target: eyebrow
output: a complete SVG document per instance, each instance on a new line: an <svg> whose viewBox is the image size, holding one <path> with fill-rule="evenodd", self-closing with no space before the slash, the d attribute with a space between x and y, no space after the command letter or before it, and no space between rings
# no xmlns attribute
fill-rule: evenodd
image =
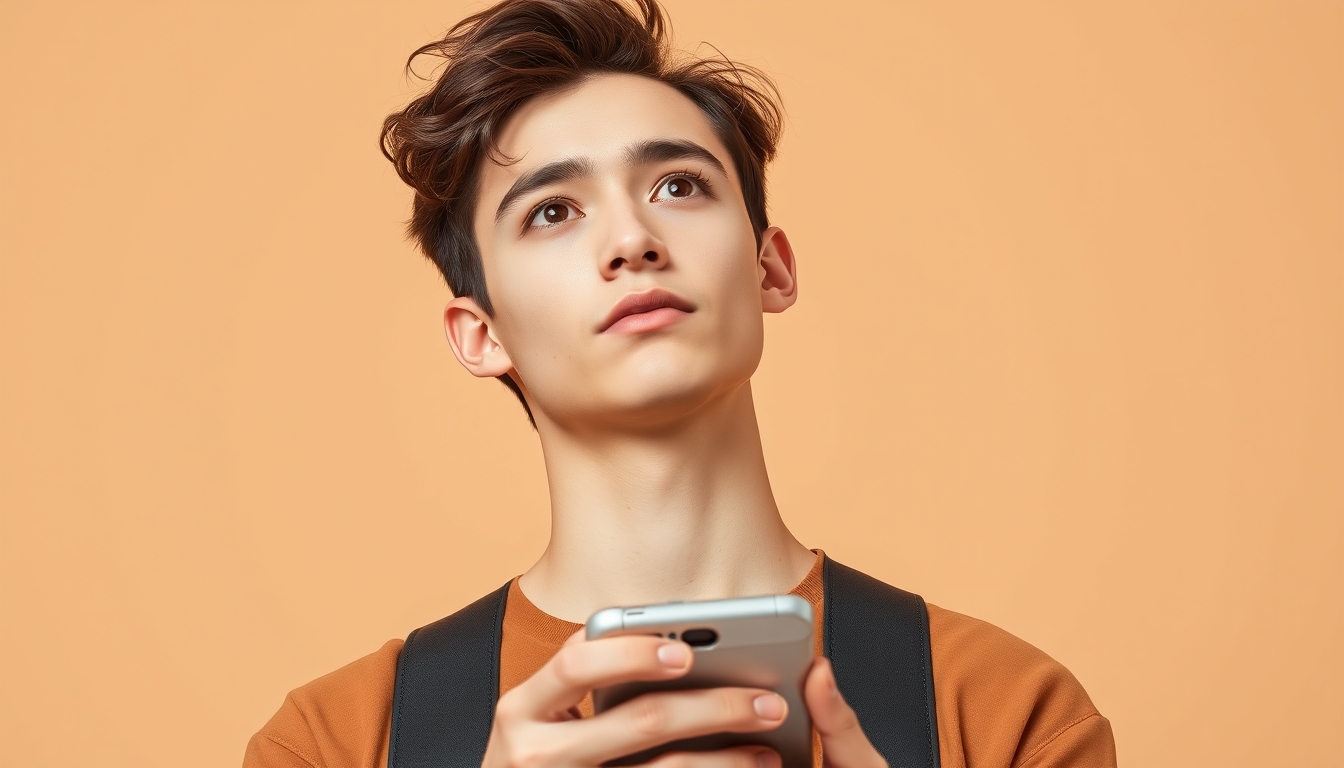
<svg viewBox="0 0 1344 768"><path fill-rule="evenodd" d="M503 219L520 198L536 189L578 178L592 175L593 169L592 162L585 158L573 158L552 162L522 174L512 185L502 198L495 215L496 224Z"/></svg>
<svg viewBox="0 0 1344 768"><path fill-rule="evenodd" d="M678 140L648 140L631 145L625 152L627 162L633 165L645 165L679 159L693 159L702 161L726 175L726 171L722 163L708 150L694 142Z"/></svg>
<svg viewBox="0 0 1344 768"><path fill-rule="evenodd" d="M590 159L581 157L558 160L522 174L503 196L495 214L496 223L502 220L523 196L540 188L593 175L594 165ZM690 141L658 139L638 142L627 147L624 154L627 163L638 166L680 159L700 160L727 176L723 163L704 147Z"/></svg>

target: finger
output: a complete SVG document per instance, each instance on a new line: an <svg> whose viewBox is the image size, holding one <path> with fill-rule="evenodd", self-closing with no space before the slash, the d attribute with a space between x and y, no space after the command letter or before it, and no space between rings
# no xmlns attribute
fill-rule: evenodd
<svg viewBox="0 0 1344 768"><path fill-rule="evenodd" d="M815 660L804 685L804 699L816 730L821 738L826 768L886 768L886 761L876 750L863 732L857 716L841 695L836 684L833 669L828 659L821 657Z"/></svg>
<svg viewBox="0 0 1344 768"><path fill-rule="evenodd" d="M777 693L761 689L722 687L716 688L650 693L632 699L594 717L568 726L566 738L574 740L566 746L566 752L579 764L598 764L680 739L723 732L743 733L765 731L778 727L787 718L787 704Z"/></svg>
<svg viewBox="0 0 1344 768"><path fill-rule="evenodd" d="M569 641L534 675L501 697L496 710L505 716L547 720L562 719L562 714L582 700L591 690L621 682L666 680L684 675L690 668L693 655L688 645L652 636L619 636L590 641Z"/></svg>
<svg viewBox="0 0 1344 768"><path fill-rule="evenodd" d="M745 746L706 752L669 752L644 764L644 768L781 768L781 759L777 753L767 748L751 746Z"/></svg>

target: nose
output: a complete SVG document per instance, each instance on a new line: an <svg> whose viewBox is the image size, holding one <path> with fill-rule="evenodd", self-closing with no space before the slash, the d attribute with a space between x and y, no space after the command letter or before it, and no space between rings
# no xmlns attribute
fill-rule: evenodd
<svg viewBox="0 0 1344 768"><path fill-rule="evenodd" d="M614 280L624 271L641 271L645 269L661 269L666 267L670 259L667 247L640 219L636 211L628 209L618 212L605 247L599 249L600 255L599 269L606 280Z"/></svg>

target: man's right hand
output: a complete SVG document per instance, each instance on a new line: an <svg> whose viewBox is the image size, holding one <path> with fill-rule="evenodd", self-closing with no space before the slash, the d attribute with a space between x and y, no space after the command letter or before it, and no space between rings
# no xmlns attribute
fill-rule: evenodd
<svg viewBox="0 0 1344 768"><path fill-rule="evenodd" d="M622 636L585 641L580 630L533 676L499 698L482 768L596 768L605 762L675 740L714 733L766 731L779 726L787 716L787 704L776 693L761 689L726 687L645 694L590 718L580 719L577 706L591 690L623 682L677 679L689 671L694 655L687 644L650 636ZM780 768L780 757L767 747L747 746L708 752L669 752L645 764L656 768Z"/></svg>

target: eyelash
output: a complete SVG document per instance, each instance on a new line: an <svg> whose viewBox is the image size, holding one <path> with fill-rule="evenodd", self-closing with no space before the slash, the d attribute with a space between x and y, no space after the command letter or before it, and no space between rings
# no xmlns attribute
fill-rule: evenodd
<svg viewBox="0 0 1344 768"><path fill-rule="evenodd" d="M531 229L546 229L566 223L570 220L568 219L564 222L548 223L534 226L530 223L547 207L557 203L563 204L578 213L578 208L572 203L561 197L554 197L543 201L529 211L524 220L523 225L523 232L525 233ZM581 213L574 218L582 217Z"/></svg>
<svg viewBox="0 0 1344 768"><path fill-rule="evenodd" d="M687 169L665 175L658 183L655 188L655 191L660 189L670 181L677 178L687 178L693 181L703 194L712 199L714 199L711 183L702 175L698 172Z"/></svg>
<svg viewBox="0 0 1344 768"><path fill-rule="evenodd" d="M533 229L546 229L563 224L569 221L543 224L534 226L531 223L546 207L556 203L563 203L579 214L575 218L583 217L577 206L561 197L554 197L543 201L529 211L524 220L523 232ZM670 181L677 178L687 178L694 182L700 192L711 199L715 199L711 183L700 173L688 169L668 174L661 178L655 188L655 192L660 189Z"/></svg>

